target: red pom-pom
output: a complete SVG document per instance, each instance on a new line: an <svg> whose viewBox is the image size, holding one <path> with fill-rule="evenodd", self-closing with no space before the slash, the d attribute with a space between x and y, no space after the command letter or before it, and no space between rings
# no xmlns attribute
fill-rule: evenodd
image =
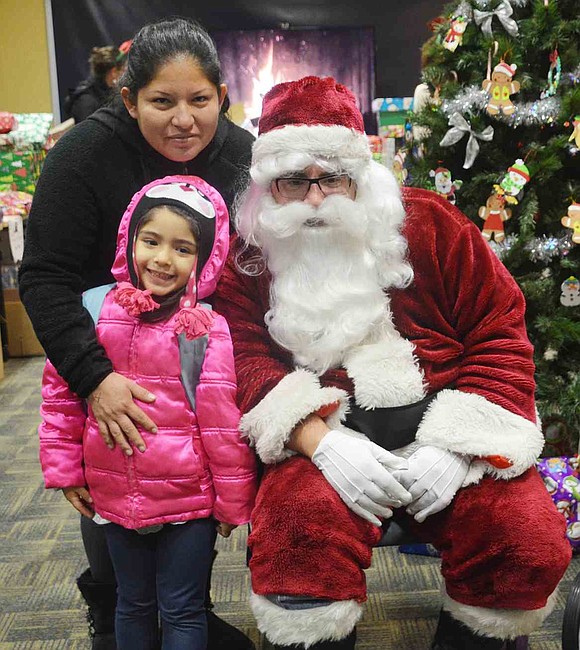
<svg viewBox="0 0 580 650"><path fill-rule="evenodd" d="M142 290L138 289L128 282L122 282L117 285L115 296L115 301L120 305L125 308L130 315L136 317L145 312L152 311L159 308L159 304L152 298L150 290Z"/></svg>
<svg viewBox="0 0 580 650"><path fill-rule="evenodd" d="M176 318L177 324L175 331L177 334L184 333L187 339L194 339L203 336L209 332L213 319L213 312L204 308L198 307L196 308L184 308L179 311Z"/></svg>

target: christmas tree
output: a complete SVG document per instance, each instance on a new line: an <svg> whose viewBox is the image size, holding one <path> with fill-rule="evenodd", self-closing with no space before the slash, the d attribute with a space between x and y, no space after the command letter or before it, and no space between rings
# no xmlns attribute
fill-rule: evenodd
<svg viewBox="0 0 580 650"><path fill-rule="evenodd" d="M435 190L457 205L482 231L482 235L514 276L526 297L528 334L535 348L537 402L547 440L544 455L576 453L580 428L580 170L580 2L576 0L465 0L447 5L444 15L432 22L433 35L423 47L422 88L428 89L427 100L411 114L407 140L398 158L405 158L406 184Z"/></svg>

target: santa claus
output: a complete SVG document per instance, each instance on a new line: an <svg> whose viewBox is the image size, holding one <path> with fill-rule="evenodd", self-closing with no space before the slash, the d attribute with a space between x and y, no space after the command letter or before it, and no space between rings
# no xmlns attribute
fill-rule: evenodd
<svg viewBox="0 0 580 650"><path fill-rule="evenodd" d="M443 606L432 649L503 649L505 640L534 631L552 609L555 590L572 556L563 517L558 513L533 465L544 443L535 412L532 350L524 327L524 297L470 220L434 192L407 188L402 193L390 171L373 161L353 93L330 78L309 77L275 86L264 99L251 170L252 182L237 210L238 238L233 241L230 259L215 296L214 307L227 317L233 335L242 412L242 427L265 466L249 539L253 610L260 629L276 648L352 649L366 594L364 571L381 536L381 523L392 516L441 552L444 583Z"/></svg>

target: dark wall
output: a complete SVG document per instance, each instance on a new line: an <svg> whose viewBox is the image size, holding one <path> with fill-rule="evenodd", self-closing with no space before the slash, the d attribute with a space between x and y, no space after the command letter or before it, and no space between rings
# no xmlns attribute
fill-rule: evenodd
<svg viewBox="0 0 580 650"><path fill-rule="evenodd" d="M304 28L374 26L376 55L376 97L412 95L420 74L420 47L430 36L428 22L440 14L445 3L441 0L409 0L402 2L367 0L212 0L208 2L193 2L189 0L52 0L52 7L59 88L61 103L69 87L73 87L88 74L88 58L91 47L98 45L119 44L130 37L144 24L161 18L178 15L194 18L203 24L210 32L221 29L251 29L279 27L286 24L289 28Z"/></svg>

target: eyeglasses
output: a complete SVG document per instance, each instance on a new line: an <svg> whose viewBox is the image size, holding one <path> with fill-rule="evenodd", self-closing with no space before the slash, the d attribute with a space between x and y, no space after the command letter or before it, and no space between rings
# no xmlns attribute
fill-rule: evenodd
<svg viewBox="0 0 580 650"><path fill-rule="evenodd" d="M274 182L279 193L284 198L296 200L304 200L308 194L313 184L317 185L322 193L326 196L333 194L347 194L352 184L352 178L345 173L340 175L328 175L311 179L303 177L295 177L277 178Z"/></svg>

